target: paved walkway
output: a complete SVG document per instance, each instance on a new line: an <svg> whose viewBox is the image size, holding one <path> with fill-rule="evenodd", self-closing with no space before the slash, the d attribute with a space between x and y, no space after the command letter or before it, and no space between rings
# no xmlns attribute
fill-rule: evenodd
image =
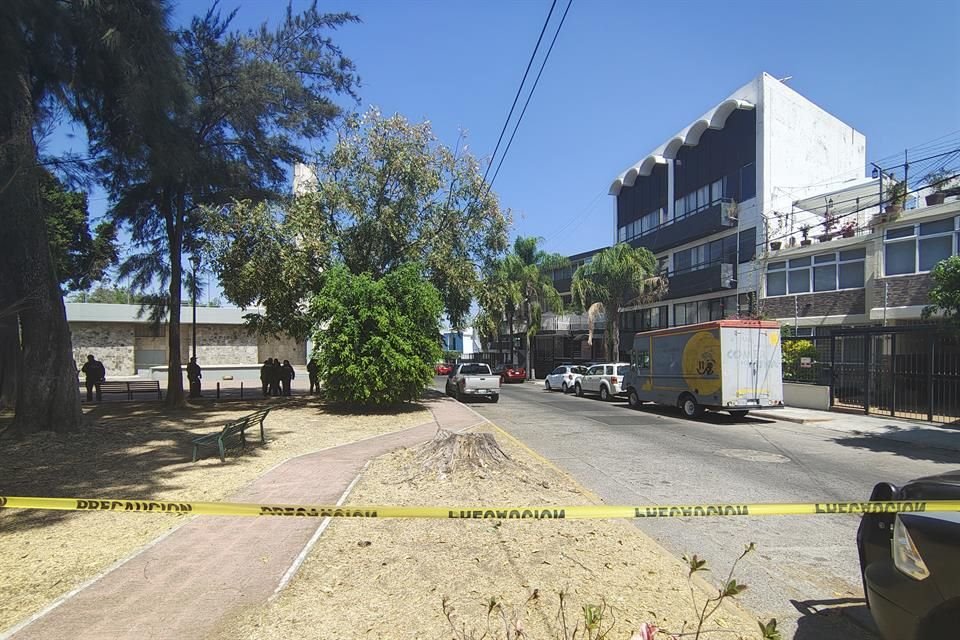
<svg viewBox="0 0 960 640"><path fill-rule="evenodd" d="M16 640L37 639L198 638L212 631L221 619L265 602L274 592L285 574L322 524L321 518L261 518L202 516L195 518L12 635ZM435 420L415 427L299 457L283 463L228 499L232 502L312 503L335 504L367 461L397 448L415 445L432 437L438 426L457 431L481 422L482 418L462 405L446 398L427 401Z"/></svg>

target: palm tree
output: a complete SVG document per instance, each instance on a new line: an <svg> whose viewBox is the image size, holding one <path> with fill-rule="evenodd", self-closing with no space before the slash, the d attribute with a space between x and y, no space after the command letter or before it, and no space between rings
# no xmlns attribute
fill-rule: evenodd
<svg viewBox="0 0 960 640"><path fill-rule="evenodd" d="M535 237L518 237L515 241L513 250L502 262L502 275L507 296L506 308L512 341L513 333L513 318L518 311L526 322L526 364L528 379L536 377L531 355L531 343L534 336L540 331L543 310L561 312L563 308L562 298L554 287L551 270L564 267L569 262L562 256L545 252L538 246L542 239ZM513 356L513 347L511 341L511 356Z"/></svg>
<svg viewBox="0 0 960 640"><path fill-rule="evenodd" d="M657 262L652 253L645 248L634 248L624 242L598 252L590 262L579 267L573 276L571 286L576 304L587 311L589 330L588 344L592 345L594 322L600 315L605 314L605 348L609 356L616 360L620 357L620 309L628 305L649 303L661 298L667 292L668 280L657 273Z"/></svg>

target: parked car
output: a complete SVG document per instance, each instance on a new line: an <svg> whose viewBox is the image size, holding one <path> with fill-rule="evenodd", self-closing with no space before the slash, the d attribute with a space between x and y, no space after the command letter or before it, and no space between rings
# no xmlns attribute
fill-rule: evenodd
<svg viewBox="0 0 960 640"><path fill-rule="evenodd" d="M861 520L857 535L857 540L864 590L871 613L885 640L946 640L958 637L957 625L960 620L960 512L916 512L865 514ZM874 487L870 499L879 501L960 500L960 470L910 481L899 489L890 483L880 483Z"/></svg>
<svg viewBox="0 0 960 640"><path fill-rule="evenodd" d="M582 397L586 394L598 394L601 400L607 401L616 396L624 395L627 391L622 386L624 378L629 370L629 363L604 363L589 367L579 380L575 381L575 392L578 397Z"/></svg>
<svg viewBox="0 0 960 640"><path fill-rule="evenodd" d="M435 366L435 371L438 376L448 376L452 371L453 365L446 363L440 363Z"/></svg>
<svg viewBox="0 0 960 640"><path fill-rule="evenodd" d="M491 371L489 365L482 363L464 363L456 366L447 379L445 389L448 396L456 397L458 401L462 401L469 397L488 397L494 402L498 402L500 393L500 378Z"/></svg>
<svg viewBox="0 0 960 640"><path fill-rule="evenodd" d="M513 382L517 382L521 383L525 381L527 376L525 368L510 364L503 364L493 368L493 373L500 376L501 384Z"/></svg>
<svg viewBox="0 0 960 640"><path fill-rule="evenodd" d="M576 365L561 365L554 369L545 379L544 386L546 391L561 390L564 394L574 390L576 382L587 371L587 367Z"/></svg>

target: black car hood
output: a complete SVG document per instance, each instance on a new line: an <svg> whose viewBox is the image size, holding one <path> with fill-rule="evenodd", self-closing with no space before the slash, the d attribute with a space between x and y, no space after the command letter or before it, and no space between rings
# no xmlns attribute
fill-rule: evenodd
<svg viewBox="0 0 960 640"><path fill-rule="evenodd" d="M937 475L920 478L910 481L899 490L899 498L904 499L951 500L960 500L960 470L956 470Z"/></svg>

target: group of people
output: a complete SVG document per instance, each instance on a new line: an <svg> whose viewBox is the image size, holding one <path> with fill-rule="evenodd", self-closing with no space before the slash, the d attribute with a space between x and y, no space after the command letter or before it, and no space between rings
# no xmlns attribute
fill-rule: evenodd
<svg viewBox="0 0 960 640"><path fill-rule="evenodd" d="M291 383L295 376L295 372L289 360L284 360L282 364L275 358L268 358L261 367L260 376L264 396L291 396Z"/></svg>

